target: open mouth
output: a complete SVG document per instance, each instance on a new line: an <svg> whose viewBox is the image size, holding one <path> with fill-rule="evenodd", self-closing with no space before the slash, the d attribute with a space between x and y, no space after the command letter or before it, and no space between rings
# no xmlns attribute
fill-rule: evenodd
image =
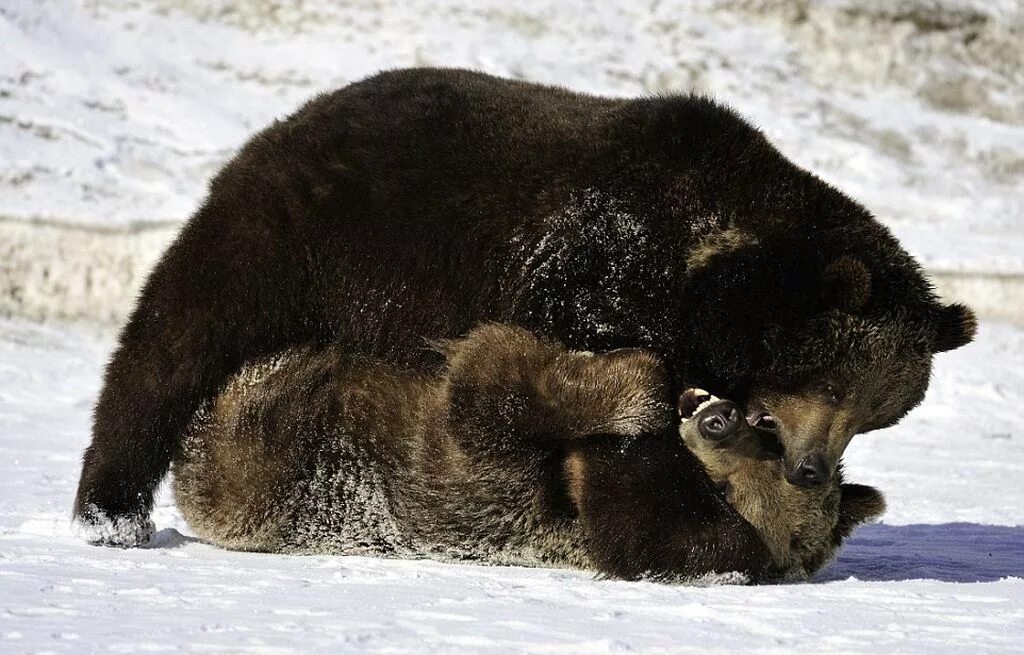
<svg viewBox="0 0 1024 655"><path fill-rule="evenodd" d="M681 395L678 402L678 409L681 420L687 420L691 418L701 410L718 400L708 392L702 389L696 388L685 390Z"/></svg>
<svg viewBox="0 0 1024 655"><path fill-rule="evenodd" d="M778 427L776 422L769 412L757 409L750 409L747 415L747 421L754 429L755 438L759 448L757 457L761 459L781 459L784 455L784 448L778 437Z"/></svg>
<svg viewBox="0 0 1024 655"><path fill-rule="evenodd" d="M756 429L777 433L777 425L773 417L766 412L752 412L747 418L749 424Z"/></svg>

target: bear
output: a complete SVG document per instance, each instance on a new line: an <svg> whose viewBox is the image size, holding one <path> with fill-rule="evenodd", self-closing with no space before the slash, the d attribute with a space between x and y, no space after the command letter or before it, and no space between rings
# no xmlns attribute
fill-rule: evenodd
<svg viewBox="0 0 1024 655"><path fill-rule="evenodd" d="M885 500L881 493L869 486L843 482L841 465L827 484L809 487L791 485L786 481L779 457L781 453L777 440L773 435L758 431L748 424L737 405L727 400L720 400L702 389L687 389L679 396L680 434L684 443L698 458L711 478L725 494L730 504L755 527L771 554L773 567L780 579L787 581L806 580L834 558L843 540L860 523L877 518L885 511Z"/></svg>
<svg viewBox="0 0 1024 655"><path fill-rule="evenodd" d="M714 479L722 472L743 495L741 510L761 537L800 527L802 546L772 546L753 552L738 573L750 581L804 578L828 560L845 534L868 515L835 484L814 489L793 488L778 474L759 475L750 469L781 467L720 444L750 438L751 429L731 402L706 402L688 415L677 434L663 416L673 411L667 373L656 355L632 348L599 354L573 351L514 326L485 324L459 339L436 346L446 355L446 365L436 376L407 371L333 347L295 349L244 368L193 420L172 469L176 504L199 537L230 549L303 554L347 554L465 560L488 564L568 567L594 571L605 576L676 581L730 573L734 560L702 540L700 523L689 512L697 493L725 503L717 488L673 484L675 478L686 480L689 468L679 465L697 455ZM755 496L784 506L779 514L747 512ZM592 478L610 473L621 481L614 496ZM652 458L641 477L624 477L640 458ZM722 426L712 434L705 428L712 419ZM798 491L780 496L779 485Z"/></svg>
<svg viewBox="0 0 1024 655"><path fill-rule="evenodd" d="M940 303L917 263L864 207L788 160L755 127L712 99L690 95L609 99L465 70L424 68L383 72L311 100L297 112L256 134L212 180L208 195L148 276L105 371L74 504L74 516L91 542L132 547L150 538L152 494L167 472L193 413L243 367L282 351L334 344L352 354L429 374L444 362L424 341L457 337L483 321L513 324L586 352L635 347L653 350L667 364L674 390L699 386L736 402L753 425L777 433L790 483L822 486L831 476L852 435L894 424L923 399L934 354L962 346L972 339L976 321L965 305ZM737 547L737 565L754 536L732 507L697 493L709 534ZM696 490L711 483L695 460L686 478Z"/></svg>

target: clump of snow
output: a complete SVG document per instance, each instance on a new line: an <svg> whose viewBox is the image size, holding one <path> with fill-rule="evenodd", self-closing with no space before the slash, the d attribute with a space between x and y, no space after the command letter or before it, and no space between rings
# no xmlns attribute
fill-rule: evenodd
<svg viewBox="0 0 1024 655"><path fill-rule="evenodd" d="M94 505L88 504L82 510L87 520L76 520L73 524L73 534L85 542L98 545L132 547L146 545L151 542L155 531L155 524L149 519L140 520L136 518L122 517L111 518Z"/></svg>

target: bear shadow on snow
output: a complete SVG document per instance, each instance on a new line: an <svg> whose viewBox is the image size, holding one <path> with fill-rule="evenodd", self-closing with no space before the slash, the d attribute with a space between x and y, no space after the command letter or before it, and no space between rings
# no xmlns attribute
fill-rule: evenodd
<svg viewBox="0 0 1024 655"><path fill-rule="evenodd" d="M815 577L814 582L828 582L854 578L865 581L896 581L926 579L947 582L992 582L1008 577L1024 577L1024 526L996 526L971 523L947 523L943 524L919 524L896 526L877 524L862 527L846 542L837 560Z"/></svg>
<svg viewBox="0 0 1024 655"><path fill-rule="evenodd" d="M968 523L893 525L877 524L860 527L845 543L838 558L811 580L816 583L841 581L849 578L874 582L916 580L921 579L962 583L993 582L1009 577L1024 577L1024 526L997 526ZM158 549L178 548L191 543L209 543L201 539L185 535L172 527L157 532L147 548Z"/></svg>

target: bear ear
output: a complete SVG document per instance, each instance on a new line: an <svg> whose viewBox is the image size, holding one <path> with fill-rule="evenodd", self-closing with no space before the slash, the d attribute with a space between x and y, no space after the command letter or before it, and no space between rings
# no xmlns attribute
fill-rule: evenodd
<svg viewBox="0 0 1024 655"><path fill-rule="evenodd" d="M977 320L973 312L966 305L955 303L941 307L935 320L935 329L932 347L934 352L943 352L955 349L965 345L973 340L977 330Z"/></svg>
<svg viewBox="0 0 1024 655"><path fill-rule="evenodd" d="M843 255L832 262L823 270L821 285L822 300L825 307L829 309L836 309L849 313L855 313L864 308L869 300L871 293L872 280L871 275L864 263L857 259Z"/></svg>
<svg viewBox="0 0 1024 655"><path fill-rule="evenodd" d="M876 489L870 486L855 484L842 484L840 502L838 522L834 531L836 540L840 541L851 534L855 527L865 522L878 517L885 511L886 507L884 496Z"/></svg>

